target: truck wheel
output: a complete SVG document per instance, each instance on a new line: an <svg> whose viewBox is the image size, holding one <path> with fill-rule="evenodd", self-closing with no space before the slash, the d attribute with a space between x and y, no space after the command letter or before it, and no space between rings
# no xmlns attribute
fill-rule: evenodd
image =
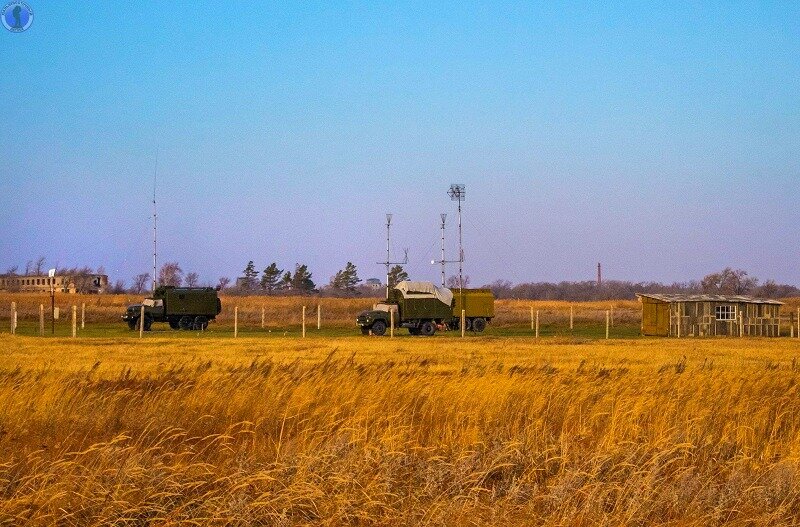
<svg viewBox="0 0 800 527"><path fill-rule="evenodd" d="M152 317L148 315L145 315L143 324L145 325L143 327L144 331L151 331L151 329L153 321Z"/></svg>
<svg viewBox="0 0 800 527"><path fill-rule="evenodd" d="M374 322L371 328L373 335L380 336L384 335L386 331L386 323L380 320Z"/></svg>
<svg viewBox="0 0 800 527"><path fill-rule="evenodd" d="M481 318L475 318L472 322L471 327L472 325L472 330L476 332L483 332L485 329L487 324L485 319Z"/></svg>
<svg viewBox="0 0 800 527"><path fill-rule="evenodd" d="M409 332L409 334L414 335L418 335L420 334L420 330L417 328L408 328Z"/></svg>
<svg viewBox="0 0 800 527"><path fill-rule="evenodd" d="M183 315L179 320L178 323L180 329L183 330L190 330L193 324L193 318L187 315Z"/></svg>
<svg viewBox="0 0 800 527"><path fill-rule="evenodd" d="M360 327L362 335L368 335L370 330L366 327Z"/></svg>
<svg viewBox="0 0 800 527"><path fill-rule="evenodd" d="M177 319L171 318L168 321L168 323L171 329L175 330L179 329L179 324Z"/></svg>
<svg viewBox="0 0 800 527"><path fill-rule="evenodd" d="M127 321L127 324L130 330L135 330L137 327L138 323L138 319L131 319Z"/></svg>
<svg viewBox="0 0 800 527"><path fill-rule="evenodd" d="M420 330L420 334L427 336L433 336L436 331L436 326L430 321L426 321L421 325Z"/></svg>
<svg viewBox="0 0 800 527"><path fill-rule="evenodd" d="M197 331L202 331L206 329L208 325L208 319L204 316L197 316L194 320L193 325L193 329Z"/></svg>

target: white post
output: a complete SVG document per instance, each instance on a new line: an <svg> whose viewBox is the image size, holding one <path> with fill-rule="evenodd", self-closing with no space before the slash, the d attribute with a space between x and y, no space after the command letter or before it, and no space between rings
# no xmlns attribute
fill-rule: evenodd
<svg viewBox="0 0 800 527"><path fill-rule="evenodd" d="M460 322L461 332L461 338L465 337L465 328L466 322L465 311L463 308L461 311L461 318Z"/></svg>
<svg viewBox="0 0 800 527"><path fill-rule="evenodd" d="M536 310L535 319L535 338L539 339L539 310Z"/></svg>
<svg viewBox="0 0 800 527"><path fill-rule="evenodd" d="M390 338L393 338L394 334L394 310L390 310Z"/></svg>
<svg viewBox="0 0 800 527"><path fill-rule="evenodd" d="M39 322L39 332L40 336L44 336L44 305L40 303Z"/></svg>
<svg viewBox="0 0 800 527"><path fill-rule="evenodd" d="M317 330L320 330L321 328L321 306L322 305L318 304L317 309Z"/></svg>
<svg viewBox="0 0 800 527"><path fill-rule="evenodd" d="M139 323L139 339L143 338L144 327L145 307L143 304L140 307L140 315L138 323Z"/></svg>
<svg viewBox="0 0 800 527"><path fill-rule="evenodd" d="M533 306L530 307L530 311L531 329L533 330L535 326L534 325L534 310Z"/></svg>
<svg viewBox="0 0 800 527"><path fill-rule="evenodd" d="M570 305L570 320L569 318L570 330L572 331L574 328L574 310L573 305Z"/></svg>
<svg viewBox="0 0 800 527"><path fill-rule="evenodd" d="M744 335L744 328L743 315L741 311L739 313L739 333L740 338L745 336Z"/></svg>
<svg viewBox="0 0 800 527"><path fill-rule="evenodd" d="M610 319L610 311L606 309L606 326L605 339L609 339Z"/></svg>
<svg viewBox="0 0 800 527"><path fill-rule="evenodd" d="M14 335L16 330L16 303L12 301L11 306L11 322L10 320L11 328L11 334Z"/></svg>
<svg viewBox="0 0 800 527"><path fill-rule="evenodd" d="M305 338L306 334L306 308L305 304L302 308L302 337Z"/></svg>
<svg viewBox="0 0 800 527"><path fill-rule="evenodd" d="M73 304L72 309L72 338L76 338L77 332L77 306Z"/></svg>
<svg viewBox="0 0 800 527"><path fill-rule="evenodd" d="M238 306L235 306L234 315L234 338L238 338Z"/></svg>
<svg viewBox="0 0 800 527"><path fill-rule="evenodd" d="M262 305L261 312L261 329L264 329L265 325L265 306Z"/></svg>
<svg viewBox="0 0 800 527"><path fill-rule="evenodd" d="M81 308L81 330L85 329L85 302L83 302Z"/></svg>

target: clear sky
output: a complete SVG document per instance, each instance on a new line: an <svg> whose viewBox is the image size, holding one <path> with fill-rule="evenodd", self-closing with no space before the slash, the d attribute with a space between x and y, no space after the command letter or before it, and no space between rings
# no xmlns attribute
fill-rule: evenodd
<svg viewBox="0 0 800 527"><path fill-rule="evenodd" d="M438 280L439 213L448 212L448 258L455 258L455 206L445 194L451 182L467 185L464 207L465 271L476 285L502 278L518 282L592 279L599 260L607 278L668 281L694 279L726 266L742 267L758 277L800 284L797 243L800 232L800 2L634 2L560 3L384 2L104 2L78 3L29 0L35 19L28 31L14 34L0 27L3 162L0 168L0 268L45 255L49 264L104 266L114 280L151 270L151 200L155 158L158 151L159 260L176 260L208 282L238 275L251 258L261 269L273 261L288 269L306 262L320 285L351 259L363 278L384 276L386 211L394 213L393 259L408 247L411 278Z"/></svg>

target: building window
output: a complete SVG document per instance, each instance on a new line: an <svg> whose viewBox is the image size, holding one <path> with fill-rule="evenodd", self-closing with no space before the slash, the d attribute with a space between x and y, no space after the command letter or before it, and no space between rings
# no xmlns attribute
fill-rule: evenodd
<svg viewBox="0 0 800 527"><path fill-rule="evenodd" d="M715 316L716 320L721 321L732 321L736 320L736 310L735 306L729 305L719 305L715 307Z"/></svg>

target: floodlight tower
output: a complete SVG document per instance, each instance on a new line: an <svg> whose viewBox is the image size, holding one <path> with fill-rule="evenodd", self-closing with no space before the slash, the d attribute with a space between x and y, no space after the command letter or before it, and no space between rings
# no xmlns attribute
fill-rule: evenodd
<svg viewBox="0 0 800 527"><path fill-rule="evenodd" d="M451 201L456 201L458 204L458 224L459 246L459 257L458 261L459 265L459 293L463 288L463 266L464 258L462 234L461 201L464 201L466 193L464 184L451 184L447 194L451 197Z"/></svg>
<svg viewBox="0 0 800 527"><path fill-rule="evenodd" d="M390 269L390 265L405 265L408 261L408 249L404 249L405 256L403 262L392 262L390 254L390 229L393 214L387 212L386 217L387 239L387 257L385 262L378 262L378 264L382 264L386 266L386 297L388 300L390 287L389 283Z"/></svg>

